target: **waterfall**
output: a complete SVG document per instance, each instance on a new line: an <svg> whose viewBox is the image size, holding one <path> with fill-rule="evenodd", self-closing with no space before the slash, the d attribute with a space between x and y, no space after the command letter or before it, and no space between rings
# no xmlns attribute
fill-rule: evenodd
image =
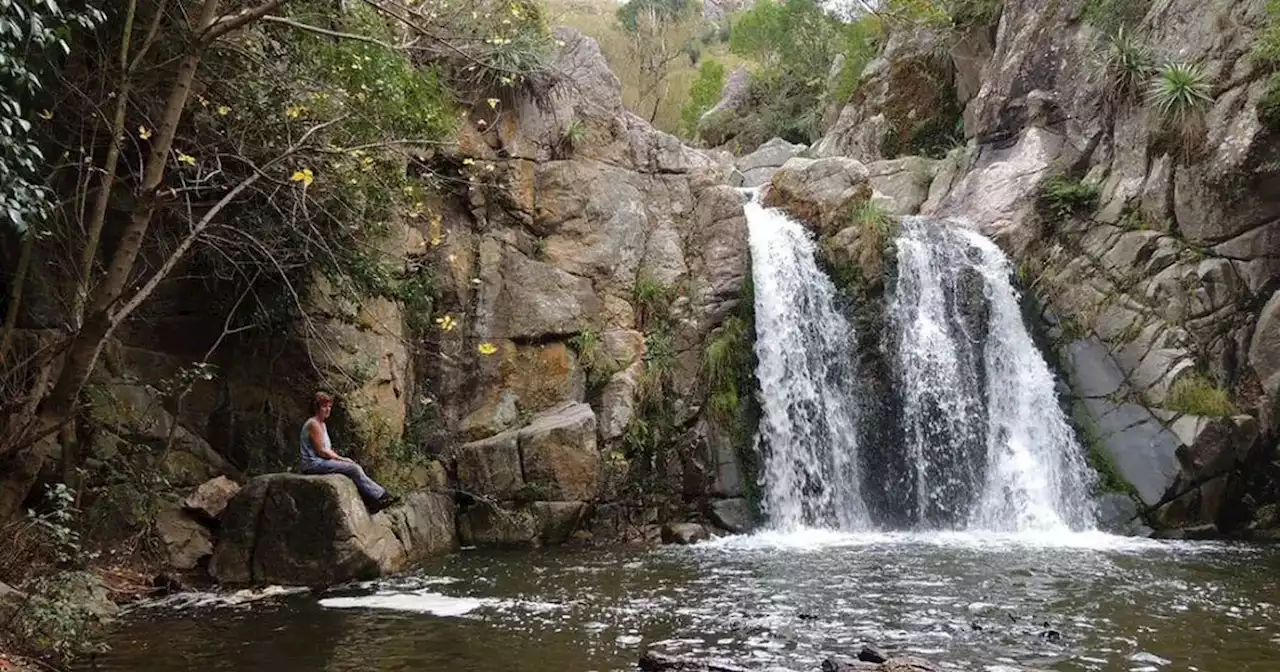
<svg viewBox="0 0 1280 672"><path fill-rule="evenodd" d="M810 526L856 529L867 526L867 517L860 492L854 350L856 339L852 325L837 309L835 288L829 278L816 267L813 237L798 223L776 209L765 209L753 199L744 207L749 230L755 292L757 376L760 387L761 419L756 441L763 456L764 499L763 507L772 527L783 529Z"/></svg>
<svg viewBox="0 0 1280 672"><path fill-rule="evenodd" d="M896 278L892 278L882 352L891 370L892 400L880 400L881 421L897 425L891 441L859 454L859 438L867 435L862 409L875 406L859 396L855 327L838 308L836 289L816 265L814 239L802 226L779 211L761 207L754 199L745 206L753 265L761 420L756 442L763 457L764 508L772 528L811 526L850 530L871 528L873 520L921 529L960 529L1005 532L1078 530L1092 528L1091 473L1055 393L1055 379L1024 325L1008 258L992 242L973 231L924 218L905 218L896 242Z"/></svg>
<svg viewBox="0 0 1280 672"><path fill-rule="evenodd" d="M1004 531L1079 529L1091 526L1089 471L1082 450L1057 400L1053 375L1025 328L1008 258L989 240L973 231L924 218L905 218L897 242L897 282L890 306L894 365L902 398L905 451L911 456L914 518L922 526Z"/></svg>

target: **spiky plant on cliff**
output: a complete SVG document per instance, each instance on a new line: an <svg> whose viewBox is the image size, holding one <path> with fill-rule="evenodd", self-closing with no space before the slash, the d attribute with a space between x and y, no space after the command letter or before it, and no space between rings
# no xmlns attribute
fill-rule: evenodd
<svg viewBox="0 0 1280 672"><path fill-rule="evenodd" d="M1204 117L1213 100L1210 79L1200 65L1168 61L1160 66L1155 77L1148 86L1147 98L1149 103L1166 129L1179 133L1184 148L1190 146L1203 131Z"/></svg>
<svg viewBox="0 0 1280 672"><path fill-rule="evenodd" d="M1102 58L1102 64L1107 86L1106 92L1109 99L1113 101L1121 100L1129 96L1140 94L1143 84L1150 80L1154 68L1153 59L1146 45L1130 31L1121 26L1111 37Z"/></svg>

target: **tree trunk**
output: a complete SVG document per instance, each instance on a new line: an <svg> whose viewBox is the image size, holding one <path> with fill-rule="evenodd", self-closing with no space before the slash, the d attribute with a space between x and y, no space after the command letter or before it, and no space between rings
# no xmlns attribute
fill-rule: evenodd
<svg viewBox="0 0 1280 672"><path fill-rule="evenodd" d="M3 332L0 336L0 365L3 365L3 370L9 370L7 355L16 326L18 316L36 236L34 231L27 231L23 238L21 248L18 265L13 278L7 310L3 327Z"/></svg>

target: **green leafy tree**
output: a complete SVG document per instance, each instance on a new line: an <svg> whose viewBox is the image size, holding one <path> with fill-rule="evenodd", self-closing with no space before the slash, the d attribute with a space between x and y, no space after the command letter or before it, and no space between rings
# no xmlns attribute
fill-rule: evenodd
<svg viewBox="0 0 1280 672"><path fill-rule="evenodd" d="M724 65L710 58L704 60L699 68L698 74L690 87L688 103L681 109L681 133L687 137L693 137L696 133L698 123L701 116L716 104L724 87L726 73Z"/></svg>

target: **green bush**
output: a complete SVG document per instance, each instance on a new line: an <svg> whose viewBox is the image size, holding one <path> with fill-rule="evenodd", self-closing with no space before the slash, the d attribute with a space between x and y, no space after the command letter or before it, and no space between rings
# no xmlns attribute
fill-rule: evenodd
<svg viewBox="0 0 1280 672"><path fill-rule="evenodd" d="M1097 185L1069 179L1063 176L1055 176L1045 183L1041 191L1041 203L1060 219L1066 219L1071 217L1090 213L1097 207L1100 191Z"/></svg>
<svg viewBox="0 0 1280 672"><path fill-rule="evenodd" d="M1178 379L1172 387L1163 404L1164 408L1181 413L1214 417L1236 415L1238 411L1227 392L1215 385L1203 375L1193 374Z"/></svg>
<svg viewBox="0 0 1280 672"><path fill-rule="evenodd" d="M704 113L713 107L718 101L724 86L726 75L725 67L716 60L708 58L702 61L697 76L690 86L688 102L681 110L680 121L680 131L685 138L692 138L696 135L699 121Z"/></svg>
<svg viewBox="0 0 1280 672"><path fill-rule="evenodd" d="M585 330L576 335L569 340L569 345L577 354L579 362L586 374L588 389L598 389L604 386L614 374L618 372L621 368L618 362L608 355L599 332L592 330Z"/></svg>

